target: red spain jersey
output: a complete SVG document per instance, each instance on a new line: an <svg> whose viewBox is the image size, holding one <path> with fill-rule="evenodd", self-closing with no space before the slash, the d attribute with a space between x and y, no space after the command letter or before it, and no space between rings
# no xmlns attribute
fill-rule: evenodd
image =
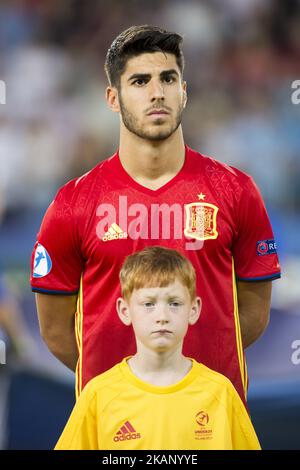
<svg viewBox="0 0 300 470"><path fill-rule="evenodd" d="M77 179L71 181L61 188L45 214L33 253L31 283L33 292L64 295L79 294L76 316L76 335L79 353L76 375L78 395L88 381L137 351L132 328L123 325L116 314L116 299L120 296L119 271L126 256L149 245L159 245L178 250L190 259L197 272L197 293L202 299L202 312L196 325L190 327L184 342L183 353L229 378L244 401L247 388L247 374L238 315L236 280L248 281L271 280L281 276L273 234L263 201L251 177L240 171L198 153L186 146L184 166L175 177L157 190L151 190L139 184L126 173L117 154L99 164L88 173Z"/></svg>

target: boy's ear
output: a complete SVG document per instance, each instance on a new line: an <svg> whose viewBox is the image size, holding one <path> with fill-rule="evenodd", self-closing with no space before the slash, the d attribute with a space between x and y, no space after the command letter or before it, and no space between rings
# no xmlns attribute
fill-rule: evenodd
<svg viewBox="0 0 300 470"><path fill-rule="evenodd" d="M119 102L118 91L116 87L108 86L106 89L106 100L109 107L113 112L119 112L120 110Z"/></svg>
<svg viewBox="0 0 300 470"><path fill-rule="evenodd" d="M119 297L116 302L116 307L118 315L120 319L124 325L129 326L131 325L131 319L130 315L129 308L127 301L121 297Z"/></svg>
<svg viewBox="0 0 300 470"><path fill-rule="evenodd" d="M200 315L202 304L201 298L200 297L196 297L194 301L192 303L190 315L189 319L189 323L190 325L194 325L198 320Z"/></svg>

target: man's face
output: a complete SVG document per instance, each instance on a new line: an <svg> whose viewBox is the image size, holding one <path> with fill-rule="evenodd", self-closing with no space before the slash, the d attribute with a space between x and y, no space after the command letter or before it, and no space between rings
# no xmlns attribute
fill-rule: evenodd
<svg viewBox="0 0 300 470"><path fill-rule="evenodd" d="M158 352L163 352L177 349L182 343L187 331L189 324L193 324L197 321L200 310L200 299L196 298L192 303L188 289L178 279L174 282L166 287L143 288L133 291L128 304L129 318L134 330L138 345L141 344L146 348Z"/></svg>
<svg viewBox="0 0 300 470"><path fill-rule="evenodd" d="M186 84L182 80L180 72L174 55L159 52L153 53L145 53L128 60L125 70L121 77L119 93L118 94L120 111L123 123L127 130L140 137L146 139L153 141L160 141L166 139L172 135L180 125L183 111L186 101Z"/></svg>

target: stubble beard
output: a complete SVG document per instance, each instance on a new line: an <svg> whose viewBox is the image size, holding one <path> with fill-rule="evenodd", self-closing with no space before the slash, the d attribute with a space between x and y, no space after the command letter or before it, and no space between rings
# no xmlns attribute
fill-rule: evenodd
<svg viewBox="0 0 300 470"><path fill-rule="evenodd" d="M176 114L175 121L174 125L171 124L168 129L162 129L155 132L151 131L147 131L138 121L137 117L127 109L120 95L119 96L120 111L123 123L127 130L139 137L143 139L148 140L153 142L157 142L165 140L169 138L178 128L181 123L184 106L181 104L178 109ZM162 120L163 119L159 118L152 124L159 129L161 125Z"/></svg>

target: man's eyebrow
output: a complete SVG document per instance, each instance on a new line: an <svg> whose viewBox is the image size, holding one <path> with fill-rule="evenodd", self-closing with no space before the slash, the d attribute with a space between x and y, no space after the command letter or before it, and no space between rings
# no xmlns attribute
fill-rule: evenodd
<svg viewBox="0 0 300 470"><path fill-rule="evenodd" d="M151 78L151 74L147 73L135 73L130 76L127 81L131 81L135 79L149 79ZM171 75L175 75L179 76L178 72L174 69L168 69L170 70L165 70L160 73L160 77L163 77Z"/></svg>
<svg viewBox="0 0 300 470"><path fill-rule="evenodd" d="M128 81L130 81L134 79L149 79L151 78L151 74L143 73L136 73L132 75L128 78Z"/></svg>
<svg viewBox="0 0 300 470"><path fill-rule="evenodd" d="M161 77L169 75L175 75L179 76L178 72L174 69L170 69L168 70L162 71L160 74Z"/></svg>

